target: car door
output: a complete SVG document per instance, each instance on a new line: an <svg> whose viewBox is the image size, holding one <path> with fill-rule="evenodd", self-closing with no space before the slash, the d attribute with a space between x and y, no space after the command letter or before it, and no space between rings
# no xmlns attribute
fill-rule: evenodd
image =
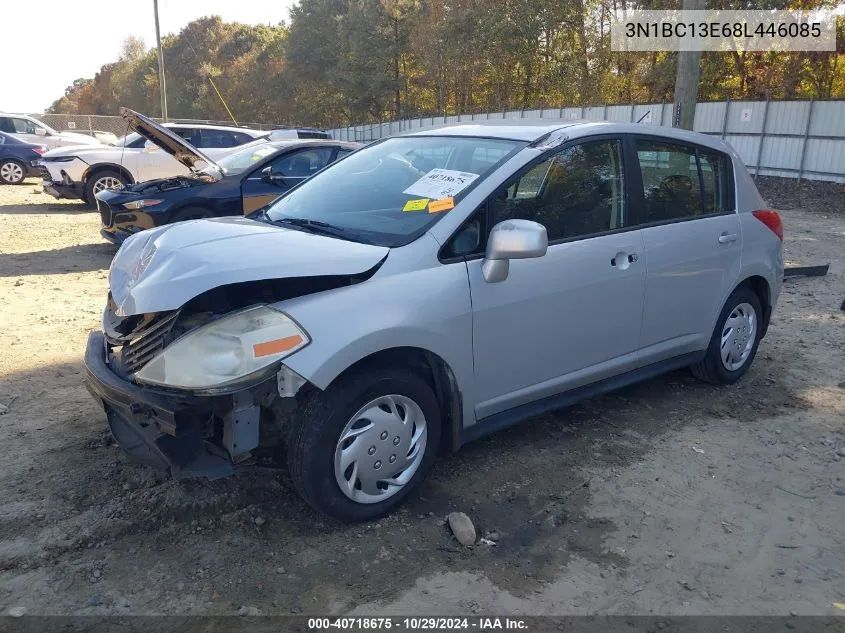
<svg viewBox="0 0 845 633"><path fill-rule="evenodd" d="M134 177L137 182L142 182L150 180L190 174L190 170L165 151L150 141L146 141L142 148L133 150L131 156L128 148L123 159L131 166L134 162ZM173 132L179 135L190 143L195 145L196 128L180 127L169 128Z"/></svg>
<svg viewBox="0 0 845 633"><path fill-rule="evenodd" d="M473 340L477 419L626 371L635 365L640 331L646 270L638 258L643 248L641 231L630 228L629 194L621 138L601 138L573 144L538 162L506 184L489 203L489 227L505 219L519 218L537 221L546 227L550 246L544 257L511 261L508 278L500 283L487 283L482 274L480 256L467 262L473 310Z"/></svg>
<svg viewBox="0 0 845 633"><path fill-rule="evenodd" d="M249 173L242 184L243 213L247 214L270 203L295 185L311 176L334 160L337 150L331 147L308 147L284 153L276 157Z"/></svg>
<svg viewBox="0 0 845 633"><path fill-rule="evenodd" d="M39 127L43 132L42 136L36 133L37 126L31 121L23 118L13 117L7 117L9 131L22 141L29 143L47 145L47 132L45 128Z"/></svg>
<svg viewBox="0 0 845 633"><path fill-rule="evenodd" d="M636 183L636 194L642 197L641 222L647 273L646 295L641 342L641 364L647 364L706 348L722 301L738 279L741 261L742 239L739 219L734 207L731 162L727 155L710 149L653 138L638 137L633 139L638 165L631 180Z"/></svg>

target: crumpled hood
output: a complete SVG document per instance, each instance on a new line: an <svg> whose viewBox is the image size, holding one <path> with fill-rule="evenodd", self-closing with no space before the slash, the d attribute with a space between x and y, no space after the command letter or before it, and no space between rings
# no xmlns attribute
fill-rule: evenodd
<svg viewBox="0 0 845 633"><path fill-rule="evenodd" d="M109 285L119 316L177 309L196 296L220 286L236 283L268 279L359 274L371 269L386 257L390 248L357 243L268 224L241 217L229 217L181 222L144 231L127 239L113 259L109 275Z"/></svg>

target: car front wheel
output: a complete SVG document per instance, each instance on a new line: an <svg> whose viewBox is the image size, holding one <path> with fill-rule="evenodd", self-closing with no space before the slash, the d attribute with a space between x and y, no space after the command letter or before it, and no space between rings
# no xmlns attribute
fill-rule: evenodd
<svg viewBox="0 0 845 633"><path fill-rule="evenodd" d="M108 189L121 189L125 187L127 183L126 179L122 175L115 171L109 170L103 170L95 173L88 178L85 185L85 200L89 206L96 207L96 194Z"/></svg>
<svg viewBox="0 0 845 633"><path fill-rule="evenodd" d="M374 368L342 377L323 392L313 392L305 398L294 417L288 438L288 462L293 482L301 496L316 510L343 522L367 521L383 516L403 501L418 485L432 465L439 442L441 426L440 408L431 387L409 369Z"/></svg>
<svg viewBox="0 0 845 633"><path fill-rule="evenodd" d="M719 317L704 359L691 367L693 374L701 380L716 384L733 384L745 374L754 360L762 333L761 324L763 313L760 301L756 293L749 286L740 286L728 298Z"/></svg>

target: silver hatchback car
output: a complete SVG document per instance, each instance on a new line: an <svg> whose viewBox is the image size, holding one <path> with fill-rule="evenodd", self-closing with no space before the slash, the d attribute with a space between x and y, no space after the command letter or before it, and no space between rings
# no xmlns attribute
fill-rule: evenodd
<svg viewBox="0 0 845 633"><path fill-rule="evenodd" d="M114 437L125 451L176 476L221 476L266 460L282 446L295 487L312 507L342 521L368 520L387 513L420 484L440 448L455 450L473 439L576 401L685 366L708 383L731 384L748 371L768 324L782 285L782 226L778 214L766 207L737 154L721 139L672 129L600 122L503 121L450 126L382 140L358 150L248 217L190 221L145 231L127 240L113 260L102 332L91 333L86 353L87 387L103 405Z"/></svg>

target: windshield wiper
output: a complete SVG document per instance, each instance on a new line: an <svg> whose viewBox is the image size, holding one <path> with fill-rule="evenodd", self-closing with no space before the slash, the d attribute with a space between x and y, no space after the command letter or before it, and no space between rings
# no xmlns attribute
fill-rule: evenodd
<svg viewBox="0 0 845 633"><path fill-rule="evenodd" d="M285 217L278 219L272 219L265 211L263 214L265 220L271 223L281 225L288 225L304 229L313 233L327 235L361 243L371 243L357 233L329 223L317 220L302 218L295 218Z"/></svg>
<svg viewBox="0 0 845 633"><path fill-rule="evenodd" d="M286 224L304 228L311 230L316 233L321 233L333 235L346 234L345 230L332 224L316 220L301 218L282 218L270 221L277 224Z"/></svg>

